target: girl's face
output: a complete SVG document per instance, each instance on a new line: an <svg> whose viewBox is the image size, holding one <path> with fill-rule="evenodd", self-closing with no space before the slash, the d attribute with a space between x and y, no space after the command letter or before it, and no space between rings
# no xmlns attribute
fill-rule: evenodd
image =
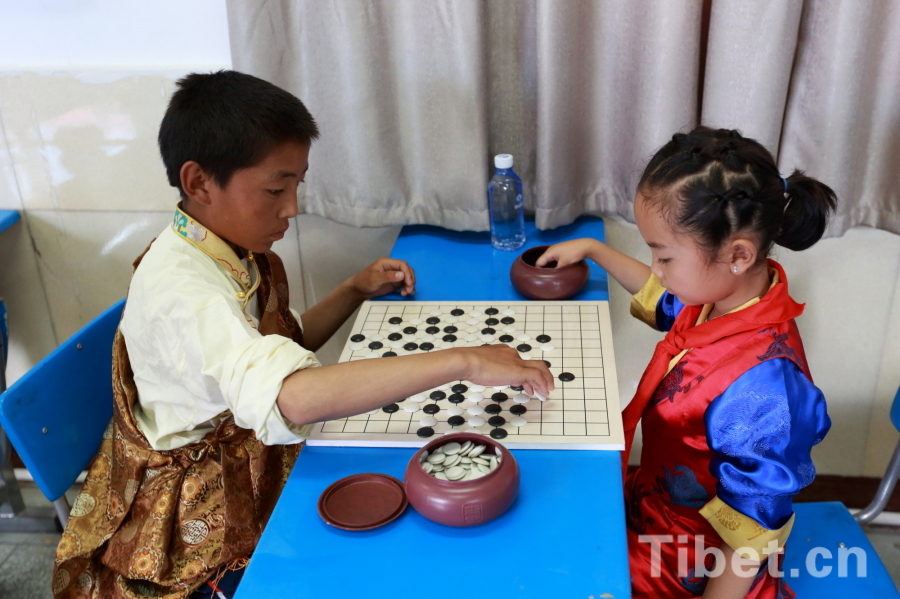
<svg viewBox="0 0 900 599"><path fill-rule="evenodd" d="M713 304L735 293L738 278L731 271L730 260L717 260L711 263L706 252L687 234L673 230L657 206L649 206L639 191L634 202L635 221L644 240L650 246L652 254L651 270L660 280L663 286L686 305Z"/></svg>

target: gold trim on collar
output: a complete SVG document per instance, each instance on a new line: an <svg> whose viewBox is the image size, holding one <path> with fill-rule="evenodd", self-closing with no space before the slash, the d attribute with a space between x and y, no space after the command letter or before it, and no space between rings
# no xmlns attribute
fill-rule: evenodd
<svg viewBox="0 0 900 599"><path fill-rule="evenodd" d="M174 213L172 227L178 235L210 257L240 286L241 290L236 292L236 296L242 303L242 310L245 310L247 305L259 286L260 276L252 252L248 253L247 259L248 265L253 265L251 269L245 268L241 260L230 246L223 240L187 214L182 210L179 204Z"/></svg>

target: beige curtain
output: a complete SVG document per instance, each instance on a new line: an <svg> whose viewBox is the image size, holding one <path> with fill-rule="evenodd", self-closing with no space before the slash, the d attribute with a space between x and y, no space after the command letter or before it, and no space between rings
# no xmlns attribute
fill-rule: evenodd
<svg viewBox="0 0 900 599"><path fill-rule="evenodd" d="M633 191L646 160L675 133L702 124L740 129L777 153L783 172L799 166L835 187L842 207L829 232L836 235L859 223L900 231L898 187L900 176L900 3L875 0L288 0L273 1L228 0L234 67L284 86L305 101L320 124L322 139L314 144L304 210L359 227L427 222L455 229L485 230L488 226L485 191L494 153L511 152L526 186L526 203L542 229L566 224L585 212L615 213L630 219Z"/></svg>

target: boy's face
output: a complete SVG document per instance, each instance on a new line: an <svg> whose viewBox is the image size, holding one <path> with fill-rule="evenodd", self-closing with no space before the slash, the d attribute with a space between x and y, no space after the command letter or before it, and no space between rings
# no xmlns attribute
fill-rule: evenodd
<svg viewBox="0 0 900 599"><path fill-rule="evenodd" d="M297 189L304 180L308 165L309 145L296 142L286 142L276 147L257 165L235 172L224 189L213 183L208 186L210 214L214 216L214 223L204 223L218 235L244 248L257 253L263 253L269 250L274 242L282 238L289 227L289 220L298 214Z"/></svg>

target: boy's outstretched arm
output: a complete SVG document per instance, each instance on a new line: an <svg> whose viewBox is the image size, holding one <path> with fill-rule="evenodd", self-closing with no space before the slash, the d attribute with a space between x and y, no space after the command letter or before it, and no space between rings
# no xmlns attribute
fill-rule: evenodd
<svg viewBox="0 0 900 599"><path fill-rule="evenodd" d="M465 380L485 386L506 385L522 385L527 393L537 392L545 396L554 388L553 377L542 360L522 360L516 350L505 345L458 348L397 357L366 359L297 371L285 379L277 400L278 407L288 420L301 425L355 415L384 406L417 393L457 380Z"/></svg>
<svg viewBox="0 0 900 599"><path fill-rule="evenodd" d="M415 285L415 272L405 261L386 258L381 258L349 279L340 284L335 290L302 315L304 346L314 352L323 346L364 300L383 295L400 289L401 295L410 295L414 293Z"/></svg>
<svg viewBox="0 0 900 599"><path fill-rule="evenodd" d="M543 255L537 260L537 266L542 267L552 261L556 261L558 267L574 263L586 258L594 260L628 291L632 295L636 294L650 278L651 271L649 266L622 253L597 240L590 238L582 238L559 243L549 247Z"/></svg>

